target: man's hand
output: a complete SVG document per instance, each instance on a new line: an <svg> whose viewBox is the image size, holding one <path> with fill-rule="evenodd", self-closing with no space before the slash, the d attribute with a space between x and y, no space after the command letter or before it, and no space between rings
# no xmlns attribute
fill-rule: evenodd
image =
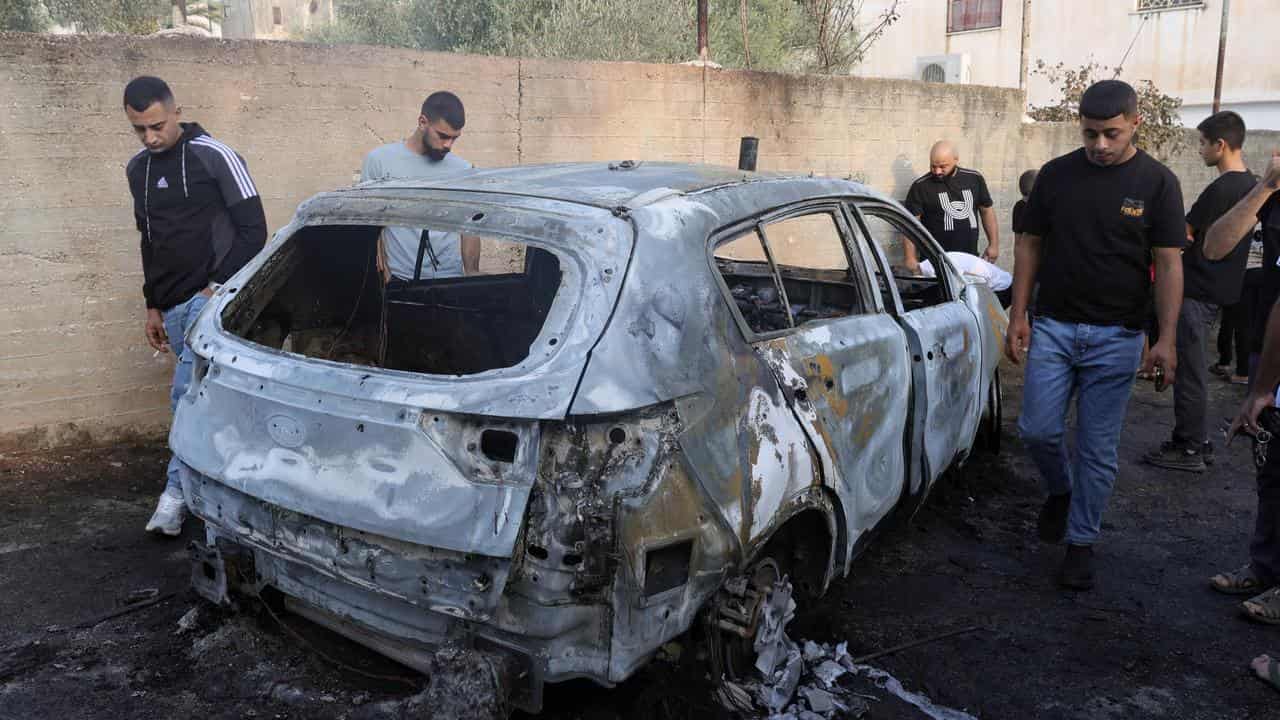
<svg viewBox="0 0 1280 720"><path fill-rule="evenodd" d="M1163 371L1163 381L1165 386L1173 385L1176 379L1177 359L1175 346L1172 341L1162 340L1152 346L1142 370L1148 373L1153 372L1155 367L1159 366Z"/></svg>
<svg viewBox="0 0 1280 720"><path fill-rule="evenodd" d="M998 260L999 256L999 250L998 246L988 245L981 257L988 262L995 264Z"/></svg>
<svg viewBox="0 0 1280 720"><path fill-rule="evenodd" d="M1268 391L1258 392L1253 390L1247 396L1237 415L1233 421L1228 431L1226 441L1228 446L1236 435L1243 431L1251 435L1256 435L1260 429L1257 424L1257 420L1262 410L1275 404L1275 397Z"/></svg>
<svg viewBox="0 0 1280 720"><path fill-rule="evenodd" d="M164 326L163 316L159 310L154 308L149 308L146 313L145 334L149 345L158 352L169 352L168 338Z"/></svg>
<svg viewBox="0 0 1280 720"><path fill-rule="evenodd" d="M1019 364L1029 349L1031 334L1031 329L1025 312L1013 314L1010 319L1005 340L1005 355L1013 364Z"/></svg>
<svg viewBox="0 0 1280 720"><path fill-rule="evenodd" d="M1280 189L1280 149L1273 149L1271 159L1261 183L1269 190L1274 192Z"/></svg>

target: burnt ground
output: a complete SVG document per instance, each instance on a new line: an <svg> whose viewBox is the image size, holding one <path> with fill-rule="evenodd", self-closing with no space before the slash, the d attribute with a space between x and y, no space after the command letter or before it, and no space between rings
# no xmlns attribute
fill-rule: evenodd
<svg viewBox="0 0 1280 720"><path fill-rule="evenodd" d="M1064 593L1051 582L1061 550L1034 541L1034 521L1041 495L1033 469L1013 436L1013 417L1006 418L1004 455L977 462L937 491L916 517L887 531L823 599L805 608L791 629L792 636L830 643L846 641L854 656L973 624L984 629L898 652L873 662L937 703L985 718L1275 718L1280 695L1248 675L1247 662L1255 653L1280 647L1277 629L1243 621L1232 599L1208 590L1207 576L1242 563L1255 502L1251 465L1244 444L1219 453L1217 465L1203 477L1159 471L1137 463L1142 452L1166 436L1172 423L1171 398L1141 382L1132 402L1121 448L1122 468L1098 553L1099 587L1090 593ZM430 717L430 703L408 701L424 687L421 678L303 622L262 611L234 614L209 608L189 592L185 543L198 535L193 522L182 540L162 540L141 533L163 479L166 450L160 443L0 458L0 718L329 718ZM632 681L608 691L580 682L549 688L544 718L719 718L696 667L696 645L686 642L683 664L656 662ZM1244 389L1215 383L1213 417L1232 415ZM920 717L893 699L874 701L868 718ZM1016 416L1021 392L1016 380L1008 381L1006 415ZM159 602L139 609L129 596L150 588ZM196 607L195 621L181 630L179 620ZM134 612L103 621L104 616L131 607Z"/></svg>

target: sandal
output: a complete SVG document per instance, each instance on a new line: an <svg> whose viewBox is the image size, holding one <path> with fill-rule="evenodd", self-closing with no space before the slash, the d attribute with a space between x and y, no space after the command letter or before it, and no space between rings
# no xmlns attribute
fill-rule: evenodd
<svg viewBox="0 0 1280 720"><path fill-rule="evenodd" d="M1235 595L1255 594L1264 589L1264 585L1252 571L1251 564L1247 564L1237 570L1218 574L1210 578L1210 586L1215 590L1224 594Z"/></svg>
<svg viewBox="0 0 1280 720"><path fill-rule="evenodd" d="M1257 657L1251 663L1251 668L1255 676L1275 689L1280 691L1280 659L1280 654L1267 653ZM1261 665L1265 666L1265 671L1259 666Z"/></svg>
<svg viewBox="0 0 1280 720"><path fill-rule="evenodd" d="M1209 371L1214 375L1221 377L1228 377L1230 374L1231 367L1228 365L1217 364L1210 366Z"/></svg>
<svg viewBox="0 0 1280 720"><path fill-rule="evenodd" d="M1241 610L1249 619L1268 624L1280 624L1280 586L1263 592L1241 603Z"/></svg>

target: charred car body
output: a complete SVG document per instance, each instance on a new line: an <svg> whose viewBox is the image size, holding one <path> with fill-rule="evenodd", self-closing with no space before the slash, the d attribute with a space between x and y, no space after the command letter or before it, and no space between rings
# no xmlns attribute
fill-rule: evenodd
<svg viewBox="0 0 1280 720"><path fill-rule="evenodd" d="M407 664L421 666L431 648L455 639L510 654L523 668L514 704L536 710L544 682L584 677L606 684L623 680L701 617L723 640L725 672L757 630L761 606L783 573L805 594L824 591L892 512L912 512L941 474L984 444L998 443L1000 392L996 369L1006 315L987 286L960 276L922 227L898 205L860 184L832 179L771 177L704 166L624 163L539 166L482 171L429 185L388 181L320 195L306 202L257 258L217 293L187 339L199 357L189 392L179 404L170 444L190 469L183 481L189 507L206 524L207 544L195 546L194 583L212 601L226 601L229 587L279 591L291 608ZM375 263L378 236L385 225L480 235L494 274L382 284ZM939 269L936 278L911 277L893 269L907 240Z"/></svg>

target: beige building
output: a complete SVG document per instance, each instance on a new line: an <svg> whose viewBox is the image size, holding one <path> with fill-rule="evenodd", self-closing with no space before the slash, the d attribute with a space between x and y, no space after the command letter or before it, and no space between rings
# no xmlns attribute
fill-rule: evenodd
<svg viewBox="0 0 1280 720"><path fill-rule="evenodd" d="M1031 105L1049 104L1058 97L1046 79L1033 72L1037 61L1077 67L1092 60L1108 68L1123 64L1123 80L1151 79L1162 91L1184 99L1182 121L1192 127L1211 112L1224 3L1229 5L1221 107L1239 112L1252 129L1280 129L1280 68L1274 35L1280 24L1280 0L903 0L899 5L902 19L887 30L857 71L858 75L1026 88ZM864 12L875 13L892 3L888 0L867 0Z"/></svg>
<svg viewBox="0 0 1280 720"><path fill-rule="evenodd" d="M334 0L225 0L225 18L222 25L222 36L226 38L243 39L287 39L315 26L334 22Z"/></svg>

